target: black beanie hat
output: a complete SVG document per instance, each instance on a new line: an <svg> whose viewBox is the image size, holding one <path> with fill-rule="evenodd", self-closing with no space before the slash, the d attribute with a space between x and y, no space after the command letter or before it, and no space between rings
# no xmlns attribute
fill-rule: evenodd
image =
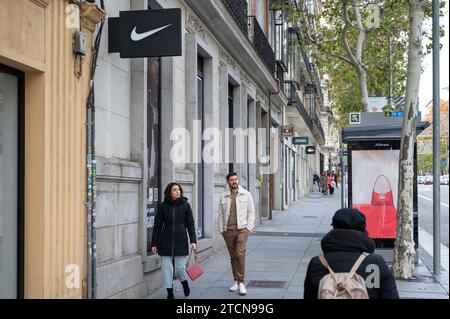
<svg viewBox="0 0 450 319"><path fill-rule="evenodd" d="M345 208L337 210L333 217L331 226L332 225L334 229L351 229L363 232L367 231L366 230L366 218L359 210L351 208Z"/></svg>

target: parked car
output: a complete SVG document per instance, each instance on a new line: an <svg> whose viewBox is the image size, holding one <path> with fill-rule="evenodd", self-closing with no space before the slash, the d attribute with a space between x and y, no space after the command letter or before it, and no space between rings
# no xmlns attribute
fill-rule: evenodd
<svg viewBox="0 0 450 319"><path fill-rule="evenodd" d="M447 174L448 175L444 175L440 177L440 184L443 185L449 185L449 175Z"/></svg>
<svg viewBox="0 0 450 319"><path fill-rule="evenodd" d="M418 176L418 184L425 184L425 176Z"/></svg>
<svg viewBox="0 0 450 319"><path fill-rule="evenodd" d="M432 185L433 183L433 176L429 175L428 174L425 178L425 183L423 184L428 185Z"/></svg>

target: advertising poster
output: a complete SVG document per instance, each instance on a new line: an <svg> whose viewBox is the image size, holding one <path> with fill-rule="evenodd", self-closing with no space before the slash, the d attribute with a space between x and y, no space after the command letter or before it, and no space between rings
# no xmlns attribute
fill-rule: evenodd
<svg viewBox="0 0 450 319"><path fill-rule="evenodd" d="M353 207L361 211L366 217L366 228L371 238L383 239L396 237L396 224L398 185L398 174L399 150L366 150L362 151L352 151L352 202Z"/></svg>

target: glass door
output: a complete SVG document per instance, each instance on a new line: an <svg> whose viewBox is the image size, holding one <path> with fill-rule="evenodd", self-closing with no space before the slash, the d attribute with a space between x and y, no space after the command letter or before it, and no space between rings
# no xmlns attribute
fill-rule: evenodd
<svg viewBox="0 0 450 319"><path fill-rule="evenodd" d="M23 285L21 281L22 275L22 247L23 247L21 223L20 214L22 203L19 187L21 187L19 172L21 169L21 150L19 144L21 141L19 120L21 116L21 79L19 73L0 65L0 298L13 298L22 297L22 291Z"/></svg>

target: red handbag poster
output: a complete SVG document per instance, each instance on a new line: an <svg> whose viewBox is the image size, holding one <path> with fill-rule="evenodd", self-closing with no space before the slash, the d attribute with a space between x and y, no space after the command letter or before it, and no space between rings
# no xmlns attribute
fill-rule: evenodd
<svg viewBox="0 0 450 319"><path fill-rule="evenodd" d="M365 150L363 151L352 151L352 198L353 208L359 209L366 217L366 228L371 238L381 239L396 238L396 225L398 186L398 176L399 150Z"/></svg>

